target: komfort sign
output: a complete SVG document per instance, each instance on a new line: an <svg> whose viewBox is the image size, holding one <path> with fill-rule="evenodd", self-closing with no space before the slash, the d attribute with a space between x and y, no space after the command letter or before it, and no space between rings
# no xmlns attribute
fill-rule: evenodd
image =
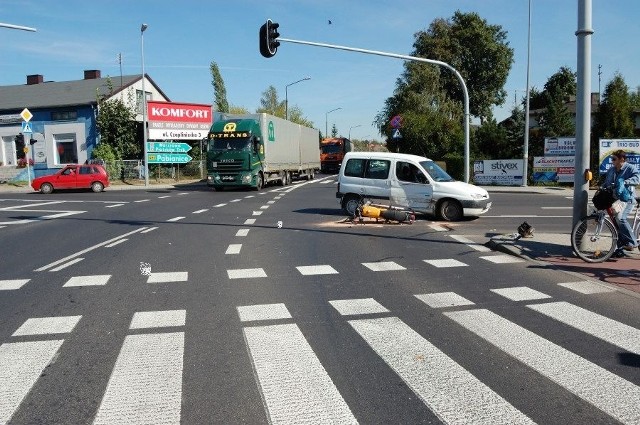
<svg viewBox="0 0 640 425"><path fill-rule="evenodd" d="M207 137L212 121L211 105L184 103L148 101L147 105L149 126L148 131L148 138L151 140L200 140Z"/></svg>

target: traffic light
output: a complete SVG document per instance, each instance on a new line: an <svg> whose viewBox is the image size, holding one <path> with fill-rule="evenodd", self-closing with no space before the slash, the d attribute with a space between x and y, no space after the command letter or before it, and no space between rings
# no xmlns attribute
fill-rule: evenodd
<svg viewBox="0 0 640 425"><path fill-rule="evenodd" d="M25 157L24 149L25 147L25 143L24 136L21 132L19 134L15 136L16 153L17 159L21 159Z"/></svg>
<svg viewBox="0 0 640 425"><path fill-rule="evenodd" d="M259 36L259 42L260 52L264 57L268 58L272 57L277 53L277 49L280 44L277 39L280 35L277 30L280 24L275 23L268 19L265 24L260 27Z"/></svg>
<svg viewBox="0 0 640 425"><path fill-rule="evenodd" d="M36 139L32 139L34 138L30 139L29 143L31 144L29 145L33 145L39 141Z"/></svg>

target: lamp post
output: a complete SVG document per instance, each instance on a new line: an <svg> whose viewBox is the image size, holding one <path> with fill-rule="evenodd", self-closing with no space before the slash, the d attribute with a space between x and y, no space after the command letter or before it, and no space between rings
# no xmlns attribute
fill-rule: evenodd
<svg viewBox="0 0 640 425"><path fill-rule="evenodd" d="M349 134L348 138L350 141L351 137L350 135L351 133L351 129L359 127L361 127L361 125L355 125L357 126L353 126L349 128L349 133L347 134Z"/></svg>
<svg viewBox="0 0 640 425"><path fill-rule="evenodd" d="M531 41L531 0L528 1L528 37L527 60L526 85L527 93L526 93L525 116L524 142L523 151L523 179L522 186L525 187L528 185L528 159L529 143L530 97L530 63Z"/></svg>
<svg viewBox="0 0 640 425"><path fill-rule="evenodd" d="M339 110L343 108L339 107L337 108L336 108L326 112L325 117L325 138L329 137L328 136L328 114L337 110Z"/></svg>
<svg viewBox="0 0 640 425"><path fill-rule="evenodd" d="M310 77L306 77L304 78L289 84L285 86L285 119L289 120L288 119L288 87L292 85L296 84L303 81L310 80Z"/></svg>
<svg viewBox="0 0 640 425"><path fill-rule="evenodd" d="M147 24L143 23L140 30L141 32L141 47L142 69L142 104L143 126L143 160L144 164L145 186L149 186L149 176L148 178L149 171L148 162L147 141L146 108L145 74L144 59L144 31L148 28Z"/></svg>

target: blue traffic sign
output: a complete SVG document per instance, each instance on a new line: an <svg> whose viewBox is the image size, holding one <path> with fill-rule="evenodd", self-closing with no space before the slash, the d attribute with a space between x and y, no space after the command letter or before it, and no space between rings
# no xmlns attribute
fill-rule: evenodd
<svg viewBox="0 0 640 425"><path fill-rule="evenodd" d="M22 133L33 133L31 124L27 121L23 121L22 124Z"/></svg>

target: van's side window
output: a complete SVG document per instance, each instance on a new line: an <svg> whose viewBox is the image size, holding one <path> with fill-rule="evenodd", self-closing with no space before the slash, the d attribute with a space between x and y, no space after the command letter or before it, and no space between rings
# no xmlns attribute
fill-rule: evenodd
<svg viewBox="0 0 640 425"><path fill-rule="evenodd" d="M386 160L376 160L372 159L368 161L366 170L365 174L365 178L378 179L387 179L389 174L390 166L390 161Z"/></svg>
<svg viewBox="0 0 640 425"><path fill-rule="evenodd" d="M344 174L345 176L354 177L363 177L364 171L364 166L366 159L349 159L345 167Z"/></svg>
<svg viewBox="0 0 640 425"><path fill-rule="evenodd" d="M403 182L420 183L428 183L422 171L418 167L413 164L406 162L401 161L397 161L396 166L396 176L398 180Z"/></svg>

